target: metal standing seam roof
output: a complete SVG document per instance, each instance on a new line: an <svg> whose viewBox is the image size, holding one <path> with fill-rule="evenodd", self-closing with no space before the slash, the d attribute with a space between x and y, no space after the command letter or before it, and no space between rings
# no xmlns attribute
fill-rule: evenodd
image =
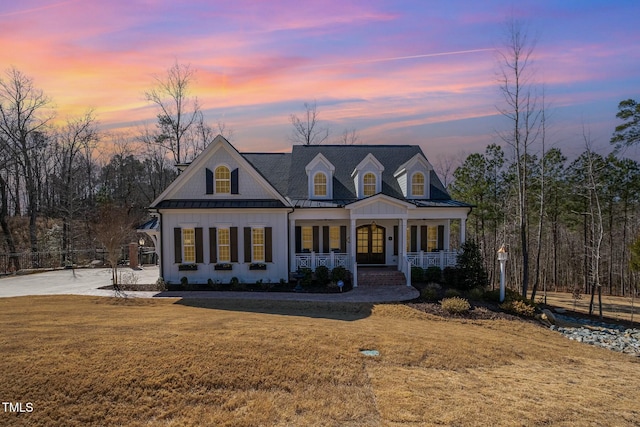
<svg viewBox="0 0 640 427"><path fill-rule="evenodd" d="M193 200L163 200L154 207L160 209L222 209L227 208L231 209L236 208L258 208L263 209L280 208L284 208L288 207L279 200L245 199L228 199L222 200L218 199L214 200L208 199L197 199Z"/></svg>

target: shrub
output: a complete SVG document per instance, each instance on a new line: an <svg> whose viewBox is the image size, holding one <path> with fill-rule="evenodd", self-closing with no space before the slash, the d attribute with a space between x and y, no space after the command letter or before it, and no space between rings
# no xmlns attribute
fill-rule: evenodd
<svg viewBox="0 0 640 427"><path fill-rule="evenodd" d="M526 317L533 317L535 313L535 308L532 304L525 301L519 300L513 300L511 301L506 301L500 305L500 308L510 313L521 316Z"/></svg>
<svg viewBox="0 0 640 427"><path fill-rule="evenodd" d="M301 270L300 268L300 273L304 275L303 276L300 280L301 285L304 286L309 286L312 284L313 272L310 268L302 268Z"/></svg>
<svg viewBox="0 0 640 427"><path fill-rule="evenodd" d="M162 279L164 278L158 278L156 282L156 289L159 291L166 291L168 287L167 288L167 283Z"/></svg>
<svg viewBox="0 0 640 427"><path fill-rule="evenodd" d="M445 267L442 273L444 285L449 288L458 287L459 268L455 267Z"/></svg>
<svg viewBox="0 0 640 427"><path fill-rule="evenodd" d="M424 282L424 270L420 267L412 266L411 269L411 279L412 283L419 283Z"/></svg>
<svg viewBox="0 0 640 427"><path fill-rule="evenodd" d="M450 298L446 298L441 301L441 305L444 310L451 314L461 314L465 313L469 311L471 307L467 300L459 297L454 297Z"/></svg>
<svg viewBox="0 0 640 427"><path fill-rule="evenodd" d="M447 289L444 294L446 298L459 297L461 296L460 292L455 289Z"/></svg>
<svg viewBox="0 0 640 427"><path fill-rule="evenodd" d="M457 281L457 288L463 290L469 290L475 287L484 287L488 285L488 275L484 267L482 255L478 244L474 241L468 240L462 246L462 252L457 259L460 276Z"/></svg>
<svg viewBox="0 0 640 427"><path fill-rule="evenodd" d="M423 288L420 293L420 296L422 300L432 302L437 300L439 296L439 292L435 289L432 287L426 286L428 287Z"/></svg>
<svg viewBox="0 0 640 427"><path fill-rule="evenodd" d="M316 268L315 272L316 278L320 285L325 286L330 280L330 273L329 269L325 266L320 266Z"/></svg>
<svg viewBox="0 0 640 427"><path fill-rule="evenodd" d="M470 290L468 295L471 300L482 300L485 292L483 288L479 287L476 287Z"/></svg>
<svg viewBox="0 0 640 427"><path fill-rule="evenodd" d="M430 283L430 282L441 283L442 281L442 270L440 267L436 266L431 266L426 269L424 273L424 278L425 282Z"/></svg>
<svg viewBox="0 0 640 427"><path fill-rule="evenodd" d="M507 288L505 291L505 302L512 301L523 301L523 297L516 291ZM499 288L494 290L485 292L484 295L484 299L491 302L499 302L500 292Z"/></svg>
<svg viewBox="0 0 640 427"><path fill-rule="evenodd" d="M188 282L188 278L186 276L182 276L180 280L181 285L186 288L187 287L189 283Z"/></svg>
<svg viewBox="0 0 640 427"><path fill-rule="evenodd" d="M331 281L336 282L336 283L341 280L346 283L348 276L348 272L345 267L339 266L334 268L331 272Z"/></svg>
<svg viewBox="0 0 640 427"><path fill-rule="evenodd" d="M236 287L239 283L239 279L235 276L231 278L229 284L231 288L232 288Z"/></svg>

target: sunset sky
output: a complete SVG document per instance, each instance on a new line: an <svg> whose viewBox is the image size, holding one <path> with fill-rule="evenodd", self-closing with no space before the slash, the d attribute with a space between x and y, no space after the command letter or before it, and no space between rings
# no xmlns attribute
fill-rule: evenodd
<svg viewBox="0 0 640 427"><path fill-rule="evenodd" d="M336 138L346 129L356 128L363 144L420 144L429 158L484 150L487 144L499 141L495 133L507 123L496 112L502 100L498 90L495 48L501 47L505 20L511 16L528 22L530 35L537 37L535 56L536 81L544 83L550 118L550 142L570 155L581 151L583 127L589 130L596 147L605 152L614 127L620 122L615 117L619 101L629 98L640 100L640 1L570 0L397 1L389 0L260 1L78 0L25 0L0 2L0 64L4 70L12 65L33 79L55 102L60 119L94 108L104 130L134 128L155 119L155 109L144 100L143 92L152 87L154 75L163 75L176 61L198 70L194 91L211 125L221 121L234 130L233 142L240 151L288 151L291 113L303 113L303 103L316 100L320 116Z"/></svg>

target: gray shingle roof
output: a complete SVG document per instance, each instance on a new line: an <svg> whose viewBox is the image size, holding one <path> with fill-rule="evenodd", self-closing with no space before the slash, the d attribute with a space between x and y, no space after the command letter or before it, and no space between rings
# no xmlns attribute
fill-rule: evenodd
<svg viewBox="0 0 640 427"><path fill-rule="evenodd" d="M368 154L372 154L385 167L382 177L382 193L398 199L405 199L397 180L393 175L399 168L417 154L422 154L420 147L411 145L314 145L310 146L294 145L291 153L250 153L242 154L281 194L290 199L296 200L294 204L305 205L304 200L308 200L308 181L305 167L321 152L335 167L333 190L334 202L344 204L357 199L353 180L351 174L355 168ZM431 186L431 200L447 200L451 199L435 172L431 172L430 178Z"/></svg>

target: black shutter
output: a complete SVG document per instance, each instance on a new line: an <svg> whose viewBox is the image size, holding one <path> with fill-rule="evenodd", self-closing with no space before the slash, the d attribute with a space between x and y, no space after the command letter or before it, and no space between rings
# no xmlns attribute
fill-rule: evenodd
<svg viewBox="0 0 640 427"><path fill-rule="evenodd" d="M420 250L423 251L428 251L428 227L426 226L420 226L420 231L421 239Z"/></svg>
<svg viewBox="0 0 640 427"><path fill-rule="evenodd" d="M195 249L196 263L203 263L203 229L201 228L195 228Z"/></svg>
<svg viewBox="0 0 640 427"><path fill-rule="evenodd" d="M319 226L313 226L313 251L317 253L318 253L320 249L319 246Z"/></svg>
<svg viewBox="0 0 640 427"><path fill-rule="evenodd" d="M231 194L239 194L238 173L238 168L237 168L232 171L231 172Z"/></svg>
<svg viewBox="0 0 640 427"><path fill-rule="evenodd" d="M444 225L439 225L438 228L438 243L437 243L439 251L444 249Z"/></svg>
<svg viewBox="0 0 640 427"><path fill-rule="evenodd" d="M346 248L347 240L347 227L345 226L340 226L340 252L342 253L346 253L347 251L347 246Z"/></svg>
<svg viewBox="0 0 640 427"><path fill-rule="evenodd" d="M265 262L272 262L273 260L272 241L272 227L265 227L264 230L265 235L264 236L264 242L265 246L264 250Z"/></svg>
<svg viewBox="0 0 640 427"><path fill-rule="evenodd" d="M302 242L301 227L296 225L295 230L295 252L297 253L301 253L302 251Z"/></svg>
<svg viewBox="0 0 640 427"><path fill-rule="evenodd" d="M230 230L230 261L233 262L238 262L238 228L236 227L231 227Z"/></svg>
<svg viewBox="0 0 640 427"><path fill-rule="evenodd" d="M410 252L417 252L417 226L411 226L410 229Z"/></svg>
<svg viewBox="0 0 640 427"><path fill-rule="evenodd" d="M217 229L215 228L209 228L209 241L210 259L209 263L216 263L217 261Z"/></svg>
<svg viewBox="0 0 640 427"><path fill-rule="evenodd" d="M182 235L181 228L174 228L174 262L177 263L181 263L182 261Z"/></svg>
<svg viewBox="0 0 640 427"><path fill-rule="evenodd" d="M323 253L329 253L331 248L330 247L330 230L329 226L323 226Z"/></svg>
<svg viewBox="0 0 640 427"><path fill-rule="evenodd" d="M206 173L206 194L214 194L214 175L212 171L207 168L205 169Z"/></svg>
<svg viewBox="0 0 640 427"><path fill-rule="evenodd" d="M399 232L399 228L396 224L393 228L393 237L394 241L393 246L393 255L398 255L399 245L398 240Z"/></svg>
<svg viewBox="0 0 640 427"><path fill-rule="evenodd" d="M248 263L252 261L252 254L251 247L252 249L251 240L251 228L249 227L245 227L244 230L244 262Z"/></svg>

